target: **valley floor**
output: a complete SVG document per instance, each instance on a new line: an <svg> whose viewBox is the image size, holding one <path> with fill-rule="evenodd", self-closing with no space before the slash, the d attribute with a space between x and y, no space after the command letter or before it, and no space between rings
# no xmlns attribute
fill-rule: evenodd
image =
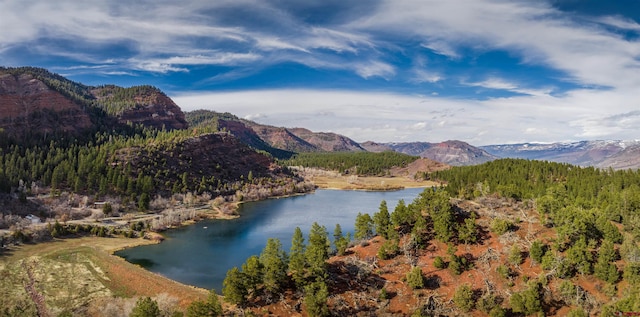
<svg viewBox="0 0 640 317"><path fill-rule="evenodd" d="M307 178L319 187L325 189L352 190L396 190L406 188L415 188L439 186L441 185L439 183L431 181L420 181L402 177L388 177L336 176L312 176Z"/></svg>

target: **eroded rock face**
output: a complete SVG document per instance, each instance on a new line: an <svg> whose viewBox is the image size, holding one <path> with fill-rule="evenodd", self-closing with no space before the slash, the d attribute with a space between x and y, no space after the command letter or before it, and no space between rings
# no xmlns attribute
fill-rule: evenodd
<svg viewBox="0 0 640 317"><path fill-rule="evenodd" d="M137 104L136 107L125 111L117 117L121 123L131 122L135 124L142 124L146 126L154 127L160 129L164 128L168 130L181 129L186 129L188 125L185 119L185 116L181 109L167 96L160 92L153 91L146 94L134 97Z"/></svg>
<svg viewBox="0 0 640 317"><path fill-rule="evenodd" d="M0 126L6 134L12 137L18 137L26 135L54 133L56 132L79 133L93 126L89 116L82 107L61 94L49 88L46 84L29 74L12 75L0 73Z"/></svg>

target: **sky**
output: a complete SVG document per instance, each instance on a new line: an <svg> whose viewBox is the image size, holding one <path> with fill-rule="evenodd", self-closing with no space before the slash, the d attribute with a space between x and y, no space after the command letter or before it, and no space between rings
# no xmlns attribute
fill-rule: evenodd
<svg viewBox="0 0 640 317"><path fill-rule="evenodd" d="M261 123L286 127L302 127L315 131L340 133L357 141L397 142L461 140L476 145L534 142L566 142L584 140L640 140L640 0L561 0L239 0L192 1L142 0L117 1L99 0L1 0L0 5L0 66L38 66L88 85L114 84L127 87L148 84L159 87L185 111L200 109L227 112Z"/></svg>

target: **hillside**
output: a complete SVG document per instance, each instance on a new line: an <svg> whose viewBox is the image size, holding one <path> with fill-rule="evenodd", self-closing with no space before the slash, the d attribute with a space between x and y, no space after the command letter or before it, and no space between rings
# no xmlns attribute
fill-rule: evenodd
<svg viewBox="0 0 640 317"><path fill-rule="evenodd" d="M299 178L277 165L272 157L256 151L263 150L275 156L290 157L290 153L272 148L262 141L248 128L244 127L245 134L238 137L220 130L232 130L228 120L221 125L189 128L184 114L176 104L159 89L149 86L119 87L112 85L90 87L38 68L0 68L0 200L5 208L0 216L0 231L22 221L21 217L33 212L42 219L57 219L63 216L70 217L72 206L87 206L90 201L109 201L116 205L118 212L128 213L149 210L153 203L175 195L194 195L204 200L218 198L223 200L258 199L312 190ZM72 201L67 203L38 199L44 194L50 194L52 198L67 197ZM65 206L46 213L53 203ZM83 204L76 203L83 196Z"/></svg>
<svg viewBox="0 0 640 317"><path fill-rule="evenodd" d="M223 291L226 300L237 305L234 314L249 310L253 313L294 316L322 316L337 315L370 316L448 316L456 315L488 316L577 316L626 314L637 310L640 276L637 214L639 205L622 203L622 198L640 202L640 189L636 186L627 187L624 183L640 181L638 174L630 171L609 172L557 163L504 159L476 166L459 167L432 173L431 178L450 181L446 188L425 190L409 204L401 202L391 212L384 201L373 215L359 214L355 221L354 242L347 244L337 225L333 235L332 256L321 252L328 242L328 231L313 224L307 241L295 230L290 254L276 252L277 242L268 243L260 258L248 259L242 268L229 270ZM289 265L280 267L280 279L266 281L268 277L256 277L256 268L264 265L265 272L278 269L272 264L277 258L290 259ZM301 254L302 249L307 260L291 265ZM246 284L239 284L242 279L252 281Z"/></svg>
<svg viewBox="0 0 640 317"><path fill-rule="evenodd" d="M242 120L235 116L229 113L220 113L204 110L197 110L186 113L186 119L191 127L196 130L204 128L207 129L212 129L216 131L225 131L233 135L244 143L257 150L264 151L272 155L277 158L290 158L294 153L285 149L288 147L275 147L264 141L256 131L246 124L247 120Z"/></svg>
<svg viewBox="0 0 640 317"><path fill-rule="evenodd" d="M125 123L140 124L154 128L171 130L176 129L186 129L188 126L183 112L173 101L157 88L150 86L137 86L126 88L110 85L90 89L91 94L96 98L97 105L111 115L114 115L120 123Z"/></svg>

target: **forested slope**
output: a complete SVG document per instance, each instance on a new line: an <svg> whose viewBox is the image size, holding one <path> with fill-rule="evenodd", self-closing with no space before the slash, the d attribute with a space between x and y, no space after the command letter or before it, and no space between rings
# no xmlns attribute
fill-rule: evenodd
<svg viewBox="0 0 640 317"><path fill-rule="evenodd" d="M392 167L405 167L420 158L417 157L391 151L377 153L367 152L339 152L317 153L301 153L297 154L290 159L280 162L286 166L293 166L312 167L335 171L345 174L351 174L363 176L384 176Z"/></svg>
<svg viewBox="0 0 640 317"><path fill-rule="evenodd" d="M445 187L427 189L407 205L403 200L391 211L383 200L375 214L360 213L356 219L354 236L343 234L338 223L334 230L333 246L328 248L328 229L314 225L307 244L298 229L294 231L291 251L282 250L279 242L270 240L260 257L249 258L242 267L229 270L223 291L226 300L237 305L236 313L249 310L256 312L268 310L277 314L297 315L304 309L309 316L352 315L389 315L444 316L465 314L499 316L525 316L537 314L561 316L611 316L640 310L640 173L633 171L600 170L555 163L506 159L471 167L458 167L432 173L429 177L449 182ZM275 294L285 294L278 301Z"/></svg>

